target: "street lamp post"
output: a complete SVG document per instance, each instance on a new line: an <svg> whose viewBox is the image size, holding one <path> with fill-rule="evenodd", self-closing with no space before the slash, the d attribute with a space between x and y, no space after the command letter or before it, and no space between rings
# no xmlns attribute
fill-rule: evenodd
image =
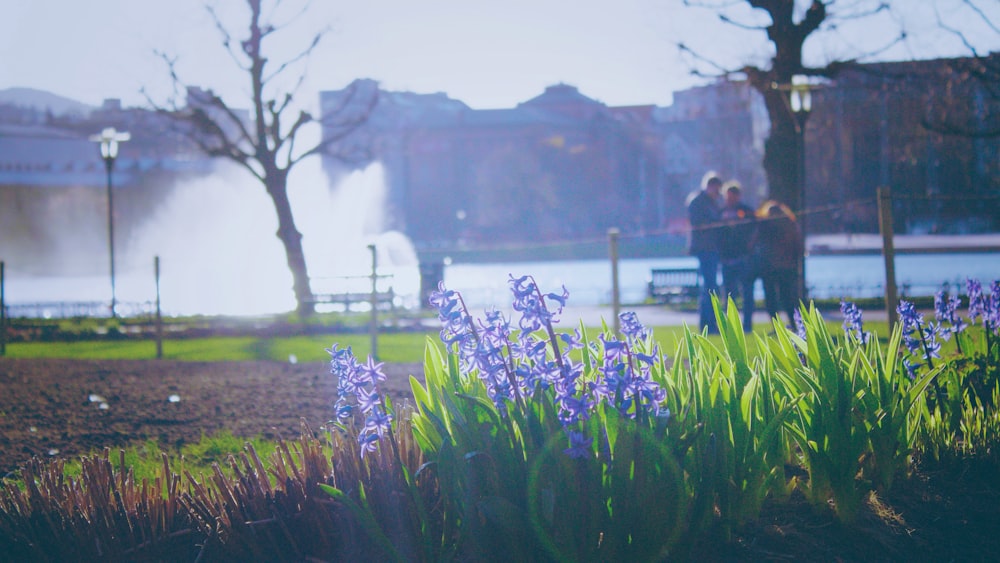
<svg viewBox="0 0 1000 563"><path fill-rule="evenodd" d="M812 99L808 77L804 75L793 75L789 89L789 105L796 124L798 161L797 166L798 188L800 199L800 207L798 217L803 254L798 261L798 273L799 294L804 302L808 300L806 277L805 256L808 252L806 247L807 235L806 223L807 219L807 200L805 127L808 116L812 108Z"/></svg>
<svg viewBox="0 0 1000 563"><path fill-rule="evenodd" d="M106 170L106 178L108 213L108 230L111 294L110 313L112 318L116 317L115 257L114 252L114 215L112 181L112 173L115 160L118 154L119 143L130 140L130 134L126 132L120 132L112 127L103 129L101 133L90 137L91 141L99 143L101 156L104 161Z"/></svg>

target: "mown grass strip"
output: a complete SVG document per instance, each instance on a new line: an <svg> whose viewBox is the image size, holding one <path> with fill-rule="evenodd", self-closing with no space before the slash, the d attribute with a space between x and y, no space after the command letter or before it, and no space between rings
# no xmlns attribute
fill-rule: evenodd
<svg viewBox="0 0 1000 563"><path fill-rule="evenodd" d="M365 334L318 335L264 338L249 336L220 336L184 339L169 339L164 341L164 359L184 361L271 361L324 362L330 359L324 350L336 342L341 348L350 346L357 357L366 357L371 353L370 336ZM45 342L36 341L8 343L6 357L19 358L142 360L155 358L155 342L142 340L111 340L107 341ZM392 363L419 363L423 361L425 341L428 336L436 339L437 331L385 333L378 337L378 353L380 361ZM684 334L681 326L652 327L655 341L660 342L664 350L674 350ZM888 338L888 327L886 322L866 322L864 327L882 339ZM839 321L827 321L828 330L835 334L842 333ZM757 354L755 339L747 338L748 354ZM754 331L763 335L774 329L769 325L760 325ZM715 334L708 338L718 346L722 340Z"/></svg>

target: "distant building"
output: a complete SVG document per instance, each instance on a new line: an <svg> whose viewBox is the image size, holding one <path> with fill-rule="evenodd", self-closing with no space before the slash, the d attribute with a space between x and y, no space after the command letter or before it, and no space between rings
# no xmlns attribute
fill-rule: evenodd
<svg viewBox="0 0 1000 563"><path fill-rule="evenodd" d="M806 128L807 207L820 210L809 219L814 232L864 231L874 232L878 229L875 199L877 187L891 187L895 200L896 228L901 232L924 233L962 233L1000 230L1000 131L999 54L993 54L988 67L976 59L955 59L871 64L845 69L830 83L813 92L813 110ZM977 77L977 69L986 71Z"/></svg>
<svg viewBox="0 0 1000 563"><path fill-rule="evenodd" d="M129 234L151 216L173 188L177 179L185 175L208 173L212 163L179 135L165 119L147 110L122 108L119 100L108 100L101 106L84 113L76 111L62 115L9 104L0 106L0 257L20 272L42 272L53 271L91 273L101 266L91 256L103 251L107 243L107 222L106 171L97 145L89 137L107 127L130 131L132 140L121 145L114 171L116 237L126 248Z"/></svg>
<svg viewBox="0 0 1000 563"><path fill-rule="evenodd" d="M348 163L328 158L326 169L333 176L378 160L385 166L395 226L405 231L419 246L531 244L602 237L613 226L628 234L661 233L682 228L683 201L707 169L717 169L726 177L737 177L755 193L764 193L760 163L763 141L762 106L745 83L721 83L680 95L672 108L652 106L610 107L580 93L574 86L560 84L548 87L542 94L508 109L476 110L446 95L380 91L377 105L365 125L349 142L367 142L368 155L359 162ZM349 89L321 93L322 108L341 107ZM351 87L376 88L372 81L361 81Z"/></svg>

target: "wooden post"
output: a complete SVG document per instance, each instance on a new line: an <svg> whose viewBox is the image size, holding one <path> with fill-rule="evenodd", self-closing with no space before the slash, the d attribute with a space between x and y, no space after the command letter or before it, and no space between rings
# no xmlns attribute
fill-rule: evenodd
<svg viewBox="0 0 1000 563"><path fill-rule="evenodd" d="M371 253L371 295L370 297L371 309L370 332L371 350L370 354L373 359L378 360L377 349L378 326L377 323L377 301L378 297L377 292L377 254L375 245L373 244L367 246Z"/></svg>
<svg viewBox="0 0 1000 563"><path fill-rule="evenodd" d="M895 256L893 234L893 221L891 191L888 187L881 187L877 190L878 195L879 227L883 243L883 253L885 268L886 289L885 294L885 303L890 333L894 329L897 319L897 304L898 300L894 261Z"/></svg>
<svg viewBox="0 0 1000 563"><path fill-rule="evenodd" d="M5 265L3 261L0 261L0 356L4 356L6 351L6 341L7 337L6 320L6 307L4 287L5 287Z"/></svg>
<svg viewBox="0 0 1000 563"><path fill-rule="evenodd" d="M807 203L807 196L805 138L805 119L806 115L803 111L796 113L798 136L798 159L797 168L799 197L800 207L796 210L798 223L801 252L796 258L798 299L804 304L808 304L808 284L806 278L806 257L809 251L808 246L807 221L808 210Z"/></svg>
<svg viewBox="0 0 1000 563"><path fill-rule="evenodd" d="M608 229L609 249L609 256L611 264L611 280L612 286L611 291L613 322L613 326L615 334L620 334L620 321L619 317L620 311L620 298L618 265L619 257L618 241L620 233L619 229L615 228Z"/></svg>
<svg viewBox="0 0 1000 563"><path fill-rule="evenodd" d="M163 342L161 305L160 282L160 261L159 256L154 256L155 297L155 330L156 352L156 359L163 359Z"/></svg>

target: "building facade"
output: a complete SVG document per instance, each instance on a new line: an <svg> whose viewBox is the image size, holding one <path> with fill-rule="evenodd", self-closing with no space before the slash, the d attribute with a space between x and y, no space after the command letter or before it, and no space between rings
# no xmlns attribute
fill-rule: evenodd
<svg viewBox="0 0 1000 563"><path fill-rule="evenodd" d="M538 96L508 109L477 110L443 94L422 95L404 92L379 91L377 105L358 135L370 149L366 159L348 164L330 158L325 167L332 176L379 160L385 168L395 226L411 237L419 247L533 245L604 237L609 228L619 228L625 236L676 234L683 230L685 198L709 168L738 179L758 194L764 191L759 163L763 144L762 107L745 83L724 83L679 94L673 107L646 106L611 107L584 95L571 85L553 85ZM322 107L338 107L349 90L321 93ZM378 87L367 81L366 89Z"/></svg>
<svg viewBox="0 0 1000 563"><path fill-rule="evenodd" d="M116 240L126 250L131 233L152 215L167 197L178 179L191 175L203 175L211 169L211 163L174 131L166 120L149 111L138 109L123 109L117 100L107 100L102 106L83 113L59 114L30 108L0 105L0 257L20 273L39 274L54 272L85 275L104 271L104 265L92 258L107 253L108 232L107 174L98 145L89 139L107 126L131 133L131 140L121 144L113 173Z"/></svg>
<svg viewBox="0 0 1000 563"><path fill-rule="evenodd" d="M878 227L875 198L878 187L888 187L893 193L897 232L956 234L1000 230L1000 119L1000 73L977 77L962 70L981 62L975 59L950 59L929 61L873 64L844 69L833 81L814 90L814 108L806 127L807 206L817 210L809 225L817 232L861 231L876 232ZM1000 70L1000 53L991 57L994 67Z"/></svg>

